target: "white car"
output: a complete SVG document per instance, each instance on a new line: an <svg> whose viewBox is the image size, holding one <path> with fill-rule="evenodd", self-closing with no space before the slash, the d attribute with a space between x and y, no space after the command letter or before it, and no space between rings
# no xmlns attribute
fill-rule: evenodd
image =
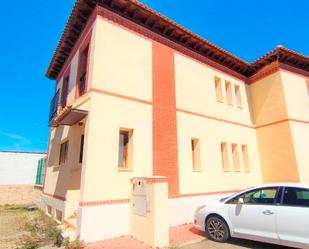
<svg viewBox="0 0 309 249"><path fill-rule="evenodd" d="M225 242L231 237L241 238L275 244L300 248L309 248L309 184L287 183L277 183L254 187L217 201L212 201L200 207L195 211L194 218L195 227L200 230L206 232L207 237L212 240L219 242Z"/></svg>

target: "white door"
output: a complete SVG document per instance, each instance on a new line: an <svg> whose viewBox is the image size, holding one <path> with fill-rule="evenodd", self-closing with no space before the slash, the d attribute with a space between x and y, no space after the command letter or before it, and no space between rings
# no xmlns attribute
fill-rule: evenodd
<svg viewBox="0 0 309 249"><path fill-rule="evenodd" d="M279 188L275 187L271 188L262 188L249 191L233 199L229 204L229 217L231 221L233 228L232 228L234 236L244 238L264 241L267 242L278 242L278 236L276 230L277 199Z"/></svg>
<svg viewBox="0 0 309 249"><path fill-rule="evenodd" d="M279 238L280 240L288 245L293 246L298 246L302 248L309 248L309 189L286 187L284 190L284 194L283 198L282 205L278 206L277 217L277 226Z"/></svg>

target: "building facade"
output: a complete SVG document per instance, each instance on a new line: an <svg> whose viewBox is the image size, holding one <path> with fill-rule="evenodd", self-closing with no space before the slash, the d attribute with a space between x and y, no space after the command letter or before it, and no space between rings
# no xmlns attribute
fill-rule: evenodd
<svg viewBox="0 0 309 249"><path fill-rule="evenodd" d="M56 80L56 94L52 101L50 117L50 132L46 171L42 200L46 212L71 229L85 241L95 241L130 233L131 187L131 179L135 177L147 177L164 176L167 180L168 193L167 208L168 226L191 222L194 209L206 200L231 193L257 184L282 181L309 182L309 127L309 58L280 46L251 64L245 62L178 25L135 0L114 0L110 1L78 0L74 8L47 72L49 78Z"/></svg>

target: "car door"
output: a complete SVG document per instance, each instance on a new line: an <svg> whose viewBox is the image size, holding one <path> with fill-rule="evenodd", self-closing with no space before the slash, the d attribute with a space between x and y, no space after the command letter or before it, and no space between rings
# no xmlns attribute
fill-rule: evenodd
<svg viewBox="0 0 309 249"><path fill-rule="evenodd" d="M305 248L309 248L309 189L293 187L285 187L283 192L283 196L282 203L278 208L277 213L277 228L279 239L287 245L297 247Z"/></svg>
<svg viewBox="0 0 309 249"><path fill-rule="evenodd" d="M272 243L272 242L276 243L278 240L278 236L276 232L276 217L278 197L280 188L278 187L269 187L265 188L262 188L251 190L236 197L228 202L229 206L229 217L232 224L233 228L232 227L234 237L238 237L243 238L263 241Z"/></svg>

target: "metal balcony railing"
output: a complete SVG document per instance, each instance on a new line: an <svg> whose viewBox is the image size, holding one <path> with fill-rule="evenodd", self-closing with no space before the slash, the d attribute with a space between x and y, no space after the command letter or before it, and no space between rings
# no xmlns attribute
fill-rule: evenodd
<svg viewBox="0 0 309 249"><path fill-rule="evenodd" d="M50 124L53 119L54 119L58 112L58 110L60 103L60 90L58 89L56 93L52 99L51 102L50 107L49 122Z"/></svg>

